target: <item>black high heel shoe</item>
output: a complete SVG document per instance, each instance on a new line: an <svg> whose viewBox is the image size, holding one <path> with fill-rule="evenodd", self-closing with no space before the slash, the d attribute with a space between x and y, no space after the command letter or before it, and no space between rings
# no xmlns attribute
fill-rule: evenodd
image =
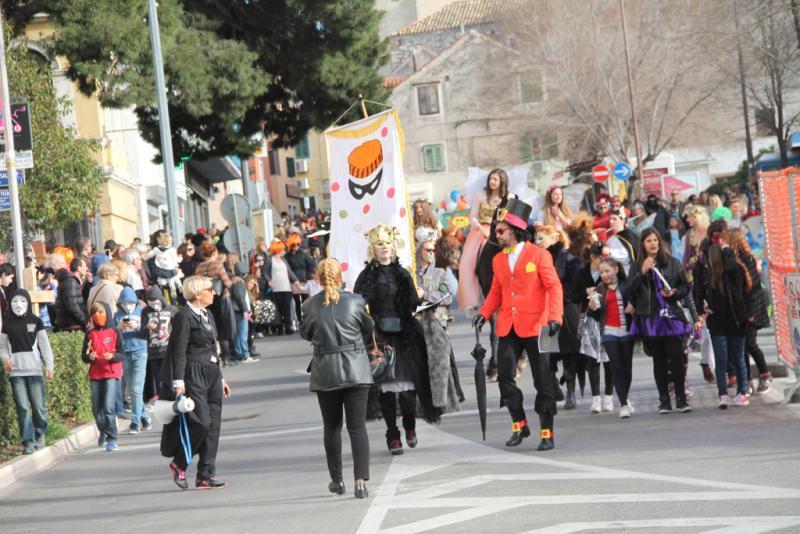
<svg viewBox="0 0 800 534"><path fill-rule="evenodd" d="M345 494L346 490L343 481L331 481L328 486L329 492L339 495Z"/></svg>
<svg viewBox="0 0 800 534"><path fill-rule="evenodd" d="M357 484L355 488L355 498L359 499L363 499L368 497L369 493L365 483L362 482Z"/></svg>

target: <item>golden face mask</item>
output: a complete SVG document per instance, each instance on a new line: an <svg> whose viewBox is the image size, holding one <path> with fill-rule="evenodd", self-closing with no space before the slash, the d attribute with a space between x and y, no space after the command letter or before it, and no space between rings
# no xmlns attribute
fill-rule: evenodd
<svg viewBox="0 0 800 534"><path fill-rule="evenodd" d="M370 259L374 258L374 248L392 247L393 251L393 256L396 256L398 249L403 247L403 243L399 236L399 232L395 227L390 227L380 224L365 234L369 242L370 250Z"/></svg>

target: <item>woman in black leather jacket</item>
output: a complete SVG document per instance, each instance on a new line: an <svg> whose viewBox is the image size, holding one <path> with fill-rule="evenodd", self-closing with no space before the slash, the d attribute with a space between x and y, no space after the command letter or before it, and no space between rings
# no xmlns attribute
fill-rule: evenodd
<svg viewBox="0 0 800 534"><path fill-rule="evenodd" d="M692 411L686 399L685 380L685 369L683 361L683 337L691 331L692 326L687 319L681 301L688 296L688 286L680 262L670 256L659 232L651 227L642 231L638 261L632 267L623 291L624 298L633 306L633 324L630 332L636 337L643 339L645 352L653 357L653 369L660 400L659 413L664 414L673 411L667 386L670 381L674 383L676 398L676 407L679 412Z"/></svg>
<svg viewBox="0 0 800 534"><path fill-rule="evenodd" d="M304 320L300 332L302 337L312 342L314 353L309 367L310 375L310 390L316 392L324 424L324 443L330 477L329 491L338 494L345 494L345 488L342 476L342 446L341 441L342 411L344 407L354 462L355 498L366 498L368 493L365 483L369 478L369 445L366 427L366 418L369 389L373 382L369 359L363 339L371 337L374 327L373 319L367 314L364 299L359 295L340 291L342 273L340 264L335 259L327 259L319 264L317 272L323 291L303 303Z"/></svg>

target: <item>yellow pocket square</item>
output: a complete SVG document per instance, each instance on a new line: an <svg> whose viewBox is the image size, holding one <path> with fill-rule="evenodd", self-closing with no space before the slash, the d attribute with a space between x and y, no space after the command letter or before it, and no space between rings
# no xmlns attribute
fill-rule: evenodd
<svg viewBox="0 0 800 534"><path fill-rule="evenodd" d="M528 262L525 267L525 272L527 273L531 273L536 271L536 265L532 262Z"/></svg>

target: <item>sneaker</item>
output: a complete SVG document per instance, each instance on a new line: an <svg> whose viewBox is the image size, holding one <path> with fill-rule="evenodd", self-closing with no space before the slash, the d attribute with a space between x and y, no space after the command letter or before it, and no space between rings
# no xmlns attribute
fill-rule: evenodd
<svg viewBox="0 0 800 534"><path fill-rule="evenodd" d="M34 453L36 449L35 450L35 445L32 441L23 445L22 454L25 455L29 455Z"/></svg>
<svg viewBox="0 0 800 534"><path fill-rule="evenodd" d="M672 413L672 408L671 403L667 402L668 403L661 403L658 408L658 414L667 414Z"/></svg>
<svg viewBox="0 0 800 534"><path fill-rule="evenodd" d="M247 357L242 360L243 363L252 363L260 361L260 358L256 357L255 357L251 355Z"/></svg>
<svg viewBox="0 0 800 534"><path fill-rule="evenodd" d="M168 467L170 472L171 477L173 481L180 489L184 490L188 489L188 482L186 478L186 474L184 470L180 469L174 462L171 462Z"/></svg>
<svg viewBox="0 0 800 534"><path fill-rule="evenodd" d="M406 430L405 432L406 442L409 448L415 448L418 443L417 435L415 430Z"/></svg>
<svg viewBox="0 0 800 534"><path fill-rule="evenodd" d="M748 384L745 395L749 398L753 395L754 391L752 384L748 383Z"/></svg>
<svg viewBox="0 0 800 534"><path fill-rule="evenodd" d="M730 403L730 398L727 394L719 396L719 400L718 407L723 410L727 409Z"/></svg>
<svg viewBox="0 0 800 534"><path fill-rule="evenodd" d="M576 408L576 404L575 400L574 393L568 390L566 394L566 397L565 402L563 408L565 410L575 409Z"/></svg>
<svg viewBox="0 0 800 534"><path fill-rule="evenodd" d="M601 398L598 394L598 396L593 396L592 400L592 404L590 410L591 414L599 414L602 410L602 405Z"/></svg>
<svg viewBox="0 0 800 534"><path fill-rule="evenodd" d="M757 388L755 394L758 395L762 395L768 392L771 388L772 379L772 375L768 372L759 376Z"/></svg>
<svg viewBox="0 0 800 534"><path fill-rule="evenodd" d="M133 435L139 434L140 433L140 429L138 425L132 424L131 424L128 431L128 434Z"/></svg>
<svg viewBox="0 0 800 534"><path fill-rule="evenodd" d="M107 441L107 438L105 434L103 433L102 432L98 438L98 447L104 447Z"/></svg>
<svg viewBox="0 0 800 534"><path fill-rule="evenodd" d="M630 399L628 399L627 402L627 406L631 414L635 414L636 412L636 410L633 401Z"/></svg>
<svg viewBox="0 0 800 534"><path fill-rule="evenodd" d="M388 448L392 455L403 455L403 448L402 443L399 438L391 440L388 444Z"/></svg>
<svg viewBox="0 0 800 534"><path fill-rule="evenodd" d="M734 402L736 406L745 406L749 405L750 401L748 397L746 395L740 394L736 397Z"/></svg>
<svg viewBox="0 0 800 534"><path fill-rule="evenodd" d="M688 378L686 378L684 383L684 387L685 393L687 399L692 399L694 394L693 391L690 386L688 380Z"/></svg>
<svg viewBox="0 0 800 534"><path fill-rule="evenodd" d="M201 479L197 478L195 483L196 489L223 489L227 487L227 483L212 478L208 479Z"/></svg>
<svg viewBox="0 0 800 534"><path fill-rule="evenodd" d="M148 419L143 419L142 422L142 430L144 431L148 431L152 429L152 424L150 420Z"/></svg>
<svg viewBox="0 0 800 534"><path fill-rule="evenodd" d="M109 440L106 445L106 451L109 452L113 452L118 451L119 447L116 441L110 440Z"/></svg>
<svg viewBox="0 0 800 534"><path fill-rule="evenodd" d="M692 411L691 407L685 400L683 401L678 401L676 405L676 410L681 413L687 413Z"/></svg>
<svg viewBox="0 0 800 534"><path fill-rule="evenodd" d="M41 436L36 440L35 447L37 450L41 450L45 448L46 447L46 443L45 436Z"/></svg>
<svg viewBox="0 0 800 534"><path fill-rule="evenodd" d="M605 412L613 412L614 408L614 403L613 396L611 395L607 395L603 398L602 407L602 411Z"/></svg>
<svg viewBox="0 0 800 534"><path fill-rule="evenodd" d="M624 405L620 408L619 417L621 419L623 419L630 418L631 414L631 413L630 409L628 405Z"/></svg>

